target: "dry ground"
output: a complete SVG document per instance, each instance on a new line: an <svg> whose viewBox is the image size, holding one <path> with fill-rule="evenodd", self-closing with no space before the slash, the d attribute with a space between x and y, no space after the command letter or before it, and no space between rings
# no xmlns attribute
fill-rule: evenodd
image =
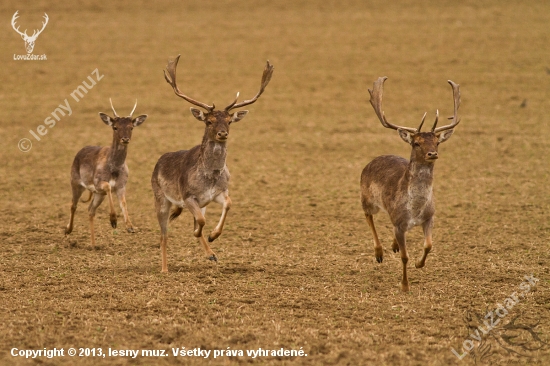
<svg viewBox="0 0 550 366"><path fill-rule="evenodd" d="M2 52L0 100L1 166L0 364L30 365L85 364L289 364L394 365L549 364L550 327L549 222L550 6L548 1L329 1L236 1L124 2L19 2L8 0L0 3ZM433 250L423 270L410 268L411 292L399 292L400 257L392 252L389 219L382 214L375 217L385 249L385 263L375 263L371 238L359 201L360 170L375 156L386 154L409 155L410 149L393 131L381 127L368 102L368 89L377 77L387 75L384 104L386 114L394 123L416 126L425 110L432 119L437 107L444 117L452 113L452 95L447 78L462 85L461 123L450 140L441 146L435 170L436 219ZM223 235L212 244L220 262L209 263L191 233L192 217L186 213L171 225L169 244L169 274L160 274L159 234L149 180L155 163L162 153L192 147L200 142L204 127L189 114L189 104L176 97L161 75L167 59L180 53L179 84L194 98L221 106L229 103L237 90L245 99L255 94L266 58L276 66L272 82L245 120L231 127L228 158L233 204ZM110 111L109 96L121 115L138 99L137 113L150 116L134 133L127 161L129 166L128 205L138 233L126 234L118 206L120 227L114 231L108 223L108 204L102 204L97 217L98 246L90 249L86 205L79 205L73 234L66 240L62 231L68 220L70 199L69 171L74 155L82 146L111 143L111 131L96 114ZM169 349L177 347L213 349L304 349L308 357L149 358L40 358L34 361L11 357L11 348L24 349L90 347L121 349ZM539 278L539 283L484 340L484 347L460 361L451 353L468 337L467 314L484 315L516 290L527 273ZM96 67L103 78L79 103L69 99L73 115L64 117L38 142L30 134ZM22 39L11 29L10 18L19 9L21 28L34 28L46 11L51 21L36 42L35 54L47 54L47 61L13 61L13 54L25 54ZM421 255L421 229L415 229L407 236L412 258ZM35 141L31 151L23 154L16 146L21 137ZM208 211L206 227L212 228L221 210L215 206Z"/></svg>

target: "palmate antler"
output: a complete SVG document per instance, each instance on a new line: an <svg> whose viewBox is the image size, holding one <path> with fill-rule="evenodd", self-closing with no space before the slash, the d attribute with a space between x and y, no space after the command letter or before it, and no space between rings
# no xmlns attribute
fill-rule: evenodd
<svg viewBox="0 0 550 366"><path fill-rule="evenodd" d="M224 109L229 112L229 111L233 109L242 107L254 103L261 95L264 91L266 87L269 83L273 74L274 66L270 64L269 60L268 60L264 69L262 77L260 89L254 98L238 103L236 102L239 96L238 92L234 101Z"/></svg>
<svg viewBox="0 0 550 366"><path fill-rule="evenodd" d="M384 127L393 129L397 130L399 129L406 130L413 133L417 133L418 129L395 125L388 122L382 109L382 104L383 86L385 81L388 77L379 77L373 85L373 89L368 89L370 96L370 102L373 107L376 114ZM425 118L425 114L420 126L421 128Z"/></svg>
<svg viewBox="0 0 550 366"><path fill-rule="evenodd" d="M373 107L376 114L384 127L397 130L400 129L415 133L420 132L426 117L426 112L424 115L418 128L413 128L395 125L388 122L382 109L382 104L383 86L387 77L379 77L377 81L373 85L373 90L369 89L370 98L370 102ZM453 88L454 106L454 116L448 118L454 120L451 124L437 128L436 129L439 117L439 111L436 109L436 118L431 131L435 133L454 128L461 121L457 118L457 114L460 103L460 96L459 85L449 80L448 81Z"/></svg>
<svg viewBox="0 0 550 366"><path fill-rule="evenodd" d="M215 105L213 103L211 106L193 99L183 94L178 88L176 80L176 70L180 55L178 55L173 61L169 61L164 72L165 79L172 87L176 95L197 106L205 109L209 112L211 112L215 109ZM239 96L238 92L235 99L231 104L223 109L227 112L233 109L242 107L253 103L261 96L272 77L274 67L267 61L262 77L260 89L256 96L251 99L238 103L236 102Z"/></svg>
<svg viewBox="0 0 550 366"><path fill-rule="evenodd" d="M176 70L179 59L181 55L178 55L173 61L169 61L164 71L164 75L166 80L173 88L176 95L184 99L190 103L203 108L210 112L214 110L215 107L214 104L211 106L193 99L185 95L181 92L177 86L176 79Z"/></svg>
<svg viewBox="0 0 550 366"><path fill-rule="evenodd" d="M457 116L459 105L460 107L460 94L459 85L450 80L447 81L451 86L453 90L454 108L454 112L453 116L448 118L454 120L451 124L437 128L436 129L437 120L432 129L432 132L436 133L456 127L460 121Z"/></svg>

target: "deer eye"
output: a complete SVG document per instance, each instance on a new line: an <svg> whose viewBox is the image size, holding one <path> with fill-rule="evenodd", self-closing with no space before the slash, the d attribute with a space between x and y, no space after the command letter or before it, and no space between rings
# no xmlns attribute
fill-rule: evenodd
<svg viewBox="0 0 550 366"><path fill-rule="evenodd" d="M413 146L418 147L421 145L417 142L415 142L414 141Z"/></svg>
<svg viewBox="0 0 550 366"><path fill-rule="evenodd" d="M116 132L117 128L118 127L113 127L113 131L114 129Z"/></svg>

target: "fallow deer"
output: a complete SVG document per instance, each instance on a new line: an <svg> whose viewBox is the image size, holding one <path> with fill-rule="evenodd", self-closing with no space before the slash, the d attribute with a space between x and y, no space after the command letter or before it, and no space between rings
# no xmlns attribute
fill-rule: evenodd
<svg viewBox="0 0 550 366"><path fill-rule="evenodd" d="M154 194L156 211L161 231L160 245L162 261L161 272L167 272L167 237L168 219L173 220L179 216L184 208L188 209L194 217L194 236L198 238L210 260L217 261L217 257L206 241L202 232L205 224L205 218L206 206L213 201L223 206L220 219L217 225L208 237L208 241L212 242L221 235L228 211L231 206L231 200L228 193L229 171L226 165L227 145L230 125L241 120L247 115L248 111L243 110L232 113L229 111L254 103L261 95L272 77L273 67L268 61L263 73L259 92L251 99L238 103L239 92L233 102L222 110L215 110L214 104L208 105L195 100L183 94L179 89L176 82L176 70L179 59L179 54L173 61L169 61L164 73L166 81L171 85L176 95L206 111L190 107L191 113L197 119L205 123L205 129L201 145L196 146L189 150L184 150L166 153L159 158L152 175L151 182ZM172 205L176 206L171 214Z"/></svg>
<svg viewBox="0 0 550 366"><path fill-rule="evenodd" d="M87 146L81 149L75 156L71 169L72 204L69 223L65 231L66 236L73 231L73 221L78 202L82 194L86 189L90 192L88 199L84 203L91 201L88 209L91 235L91 246L95 245L94 223L93 222L96 210L107 195L109 200L110 210L110 223L113 228L117 228L117 218L114 207L112 192L116 193L125 221L127 231L133 233L134 228L129 218L125 196L125 188L128 178L128 168L125 162L133 128L142 124L146 119L148 115L140 115L132 120L132 115L137 106L137 101L128 117L118 117L111 100L111 106L114 116L113 118L103 113L99 113L101 120L113 129L113 141L111 146Z"/></svg>
<svg viewBox="0 0 550 366"><path fill-rule="evenodd" d="M413 147L409 161L401 157L390 155L379 156L371 161L364 169L361 176L361 200L366 219L374 238L374 247L376 262L381 263L383 259L383 249L380 243L374 226L373 217L380 209L388 213L394 228L394 239L392 247L394 252L400 252L403 269L401 285L401 291L409 291L409 285L406 268L408 260L405 237L405 233L416 226L422 225L425 240L424 245L424 252L421 259L415 263L415 268L422 268L425 264L426 258L432 247L432 237L433 217L435 210L433 194L433 174L434 164L438 156L438 145L450 138L459 122L457 114L460 103L460 96L459 85L449 80L448 83L452 86L454 102L454 115L448 118L453 120L449 125L437 127L439 112L436 112L436 119L430 132L420 132L426 116L425 112L420 125L417 129L395 125L388 122L382 109L383 84L388 77L381 77L374 83L373 90L369 90L371 103L377 116L384 127L397 130L401 138Z"/></svg>

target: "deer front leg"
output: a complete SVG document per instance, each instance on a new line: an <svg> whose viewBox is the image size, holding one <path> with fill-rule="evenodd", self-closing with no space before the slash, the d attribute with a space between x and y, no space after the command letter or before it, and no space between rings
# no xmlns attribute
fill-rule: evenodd
<svg viewBox="0 0 550 366"><path fill-rule="evenodd" d="M227 191L215 197L214 201L222 206L222 211L220 219L217 225L208 237L208 242L212 242L216 239L221 235L226 218L228 212L231 206L231 200Z"/></svg>
<svg viewBox="0 0 550 366"><path fill-rule="evenodd" d="M195 221L194 236L198 238L208 256L208 259L215 261L217 261L217 258L215 254L211 249L206 241L202 232L202 230L206 222L203 212L200 207L198 203L194 198L190 197L184 201L187 208L189 209L193 216Z"/></svg>
<svg viewBox="0 0 550 366"><path fill-rule="evenodd" d="M199 226L195 217L194 218L194 231L197 230L199 230ZM206 211L206 207L204 207L200 209L202 216L205 217ZM202 228L200 229L202 230ZM202 231L200 232L202 233Z"/></svg>
<svg viewBox="0 0 550 366"><path fill-rule="evenodd" d="M374 245L375 257L378 263L382 263L383 259L383 248L379 241L373 220L373 216L369 214L366 214L366 219L369 226L372 232L374 240Z"/></svg>
<svg viewBox="0 0 550 366"><path fill-rule="evenodd" d="M419 261L415 262L415 266L416 268L420 268L424 267L426 259L432 247L432 236L433 218L430 218L430 219L423 223L422 225L425 239L424 244L424 252L422 257Z"/></svg>
<svg viewBox="0 0 550 366"><path fill-rule="evenodd" d="M167 199L163 196L159 196L155 195L155 205L159 224L161 233L160 243L161 253L161 272L168 273L167 260L167 244L168 226L168 222L170 214L170 210L172 203Z"/></svg>
<svg viewBox="0 0 550 366"><path fill-rule="evenodd" d="M91 246L95 246L95 241L94 224L93 222L95 214L97 207L101 204L105 197L105 195L98 193L94 193L93 198L90 204L88 209L89 213L90 228L91 236Z"/></svg>
<svg viewBox="0 0 550 366"><path fill-rule="evenodd" d="M119 203L120 206L122 211L125 222L126 228L129 233L134 233L135 231L133 226L130 220L128 212L127 205L125 197L125 188L119 188L116 193Z"/></svg>
<svg viewBox="0 0 550 366"><path fill-rule="evenodd" d="M112 196L111 187L109 183L107 182L101 182L100 185L100 189L106 193L108 197L109 201L110 209L110 222L112 227L116 229L117 225L117 219Z"/></svg>
<svg viewBox="0 0 550 366"><path fill-rule="evenodd" d="M398 244L402 262L403 268L403 274L401 284L401 289L404 293L409 291L409 284L407 274L407 270L406 268L408 260L408 256L406 248L405 233L396 227L395 226L394 231L395 238Z"/></svg>

